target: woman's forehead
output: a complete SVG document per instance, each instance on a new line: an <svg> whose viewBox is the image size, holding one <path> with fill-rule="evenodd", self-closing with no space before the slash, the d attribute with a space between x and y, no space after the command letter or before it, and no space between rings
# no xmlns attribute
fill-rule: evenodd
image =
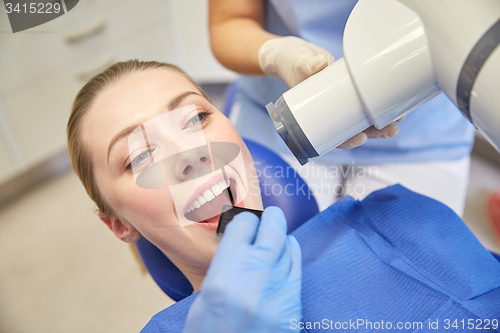
<svg viewBox="0 0 500 333"><path fill-rule="evenodd" d="M128 112L132 115L138 112L149 112L148 107L152 107L159 103L163 104L176 96L180 93L191 90L197 91L198 89L182 74L166 69L151 69L133 73L122 78L117 82L101 93L96 100L96 105L109 108L112 111L116 109L122 112Z"/></svg>
<svg viewBox="0 0 500 333"><path fill-rule="evenodd" d="M133 73L124 77L101 93L95 100L86 117L83 131L85 140L91 147L94 154L101 155L114 136L124 129L143 120L155 117L163 109L167 107L170 101L180 94L189 91L199 91L183 74L166 69L152 69Z"/></svg>

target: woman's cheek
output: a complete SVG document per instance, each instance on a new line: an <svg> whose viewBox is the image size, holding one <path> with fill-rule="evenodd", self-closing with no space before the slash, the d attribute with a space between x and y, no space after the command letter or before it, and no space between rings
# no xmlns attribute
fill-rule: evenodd
<svg viewBox="0 0 500 333"><path fill-rule="evenodd" d="M173 209L173 205L172 198L168 189L160 190L144 189L136 186L122 191L121 192L122 197L118 206L118 211L123 213L125 218L132 222L142 223L146 221L150 224L159 225L172 220L175 216Z"/></svg>
<svg viewBox="0 0 500 333"><path fill-rule="evenodd" d="M230 142L237 143L241 138L239 134L236 130L232 124L222 113L218 112L214 112L212 116L212 121L204 128L204 132L205 138L207 142L213 141L214 142Z"/></svg>

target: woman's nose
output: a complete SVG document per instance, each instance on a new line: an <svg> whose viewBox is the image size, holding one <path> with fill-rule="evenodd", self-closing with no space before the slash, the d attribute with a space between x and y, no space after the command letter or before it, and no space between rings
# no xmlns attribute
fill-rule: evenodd
<svg viewBox="0 0 500 333"><path fill-rule="evenodd" d="M206 145L187 150L187 151L176 154L176 160L174 170L175 177L179 182L183 182L203 176L212 172L212 163L209 151L207 145Z"/></svg>

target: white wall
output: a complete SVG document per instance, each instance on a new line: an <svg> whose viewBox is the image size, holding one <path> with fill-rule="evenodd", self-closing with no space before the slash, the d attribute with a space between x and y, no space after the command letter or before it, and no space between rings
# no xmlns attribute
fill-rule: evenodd
<svg viewBox="0 0 500 333"><path fill-rule="evenodd" d="M225 69L217 63L209 48L207 21L207 2L202 0L86 0L80 2L73 10L54 20L22 32L12 34L4 7L0 7L0 85L0 184L18 174L64 150L66 146L65 129L72 101L78 90L89 78L114 62L136 58L143 60L156 60L174 63L182 68L200 83L220 83L229 82L235 78L235 74Z"/></svg>

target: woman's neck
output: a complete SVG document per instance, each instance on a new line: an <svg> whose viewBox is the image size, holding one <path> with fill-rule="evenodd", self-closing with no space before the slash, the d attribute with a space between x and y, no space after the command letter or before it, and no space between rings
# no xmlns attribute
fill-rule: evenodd
<svg viewBox="0 0 500 333"><path fill-rule="evenodd" d="M186 265L174 259L170 259L181 271L186 277L191 284L193 288L193 293L197 292L197 291L201 290L201 286L207 272L207 268L203 268Z"/></svg>

